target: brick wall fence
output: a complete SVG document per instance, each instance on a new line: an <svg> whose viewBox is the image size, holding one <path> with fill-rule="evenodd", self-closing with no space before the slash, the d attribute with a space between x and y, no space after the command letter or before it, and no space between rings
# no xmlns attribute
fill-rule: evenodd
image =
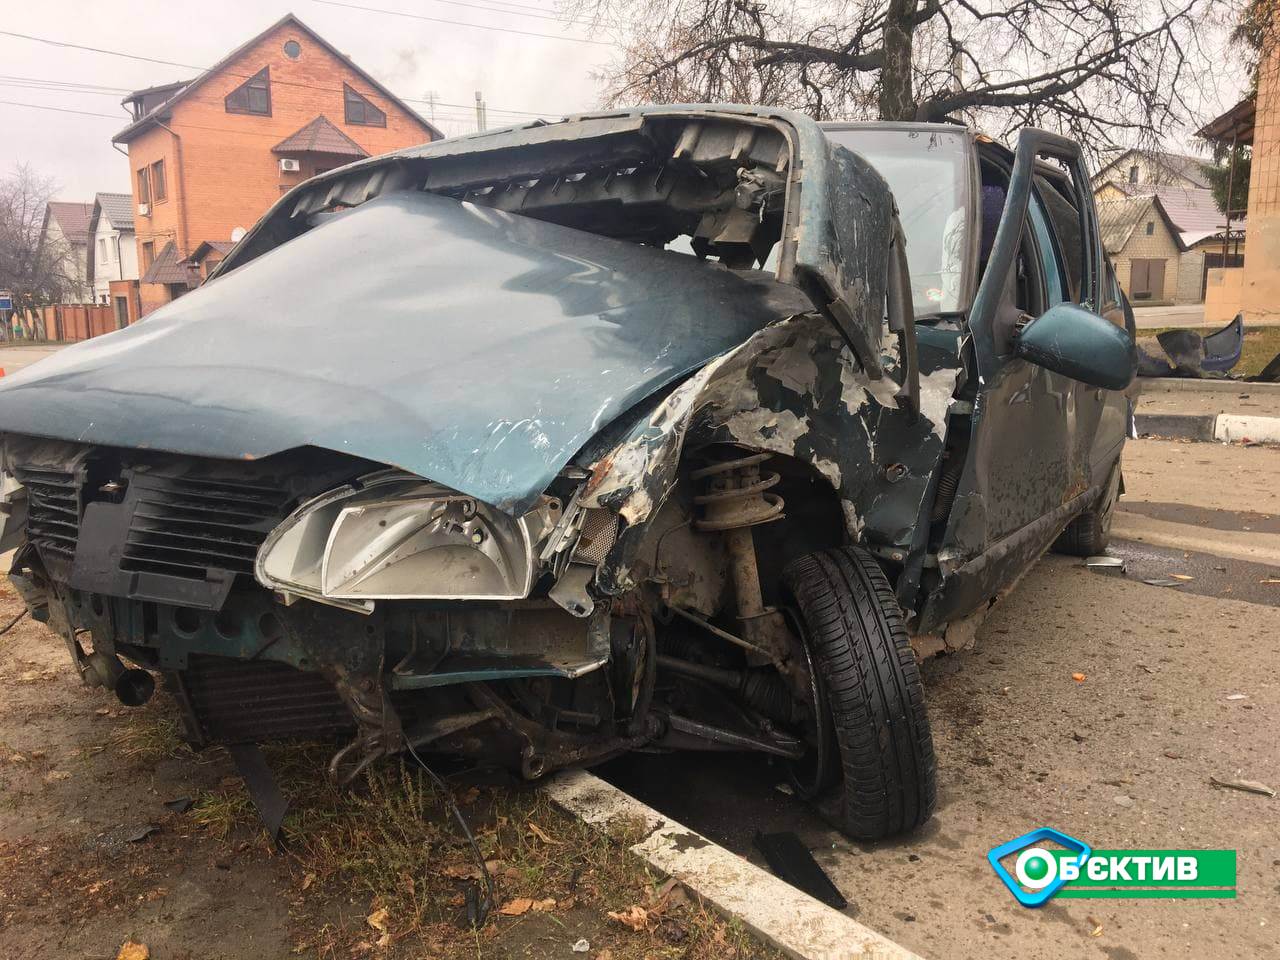
<svg viewBox="0 0 1280 960"><path fill-rule="evenodd" d="M59 304L44 307L18 315L18 324L22 329L19 338L31 341L67 342L83 340L119 329L112 307L99 305Z"/></svg>

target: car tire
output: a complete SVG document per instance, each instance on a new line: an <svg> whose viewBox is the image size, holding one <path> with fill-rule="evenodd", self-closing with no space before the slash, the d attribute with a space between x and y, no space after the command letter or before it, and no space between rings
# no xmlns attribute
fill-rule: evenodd
<svg viewBox="0 0 1280 960"><path fill-rule="evenodd" d="M1104 553L1109 543L1113 515L1118 496L1120 471L1118 462L1112 477L1098 504L1073 519L1054 543L1052 548L1054 552L1073 556L1088 557Z"/></svg>
<svg viewBox="0 0 1280 960"><path fill-rule="evenodd" d="M928 821L936 803L936 761L925 707L923 684L896 599L884 573L872 555L857 547L843 547L806 555L789 564L782 575L803 625L811 660L823 686L841 777L834 793L817 805L847 835L867 841L911 831Z"/></svg>

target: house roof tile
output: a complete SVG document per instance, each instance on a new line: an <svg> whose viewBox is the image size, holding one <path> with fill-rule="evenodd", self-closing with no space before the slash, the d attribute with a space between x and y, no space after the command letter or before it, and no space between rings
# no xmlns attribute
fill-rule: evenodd
<svg viewBox="0 0 1280 960"><path fill-rule="evenodd" d="M87 243L89 223L93 208L93 203L49 201L47 214L56 220L64 236L70 241L77 243Z"/></svg>
<svg viewBox="0 0 1280 960"><path fill-rule="evenodd" d="M99 192L94 198L101 211L101 215L106 217L111 226L117 230L134 230L134 222L133 199L130 194Z"/></svg>
<svg viewBox="0 0 1280 960"><path fill-rule="evenodd" d="M344 133L324 116L320 115L272 147L272 152L280 154L317 153L356 158L363 158L370 155L363 148Z"/></svg>
<svg viewBox="0 0 1280 960"><path fill-rule="evenodd" d="M196 287L199 282L199 274L192 265L182 260L173 241L168 241L139 282L144 283L175 284L185 284L189 287Z"/></svg>

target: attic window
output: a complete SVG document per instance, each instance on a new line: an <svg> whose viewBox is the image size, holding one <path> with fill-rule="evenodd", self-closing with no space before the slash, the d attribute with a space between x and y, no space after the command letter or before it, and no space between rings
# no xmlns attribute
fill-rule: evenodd
<svg viewBox="0 0 1280 960"><path fill-rule="evenodd" d="M283 51L288 58L292 60L296 60L300 57L301 49L300 44L295 40L290 39L283 44Z"/></svg>
<svg viewBox="0 0 1280 960"><path fill-rule="evenodd" d="M347 124L386 127L386 114L344 82L343 86L345 114L345 121Z"/></svg>
<svg viewBox="0 0 1280 960"><path fill-rule="evenodd" d="M230 113L271 116L271 109L269 79L269 68L265 67L227 95L224 101L226 112Z"/></svg>
<svg viewBox="0 0 1280 960"><path fill-rule="evenodd" d="M1134 165L1129 167L1128 176L1128 182L1132 184L1138 184L1139 170L1138 166Z"/></svg>
<svg viewBox="0 0 1280 960"><path fill-rule="evenodd" d="M1147 236L1152 236L1154 233L1154 221L1147 221L1145 231Z"/></svg>

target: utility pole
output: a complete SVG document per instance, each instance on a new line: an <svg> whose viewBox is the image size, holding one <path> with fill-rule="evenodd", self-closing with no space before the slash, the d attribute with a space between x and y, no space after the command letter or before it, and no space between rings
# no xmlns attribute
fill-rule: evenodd
<svg viewBox="0 0 1280 960"><path fill-rule="evenodd" d="M432 90L427 90L423 96L429 106L429 110L430 120L434 123L436 118L435 113L435 107L439 96L438 91Z"/></svg>
<svg viewBox="0 0 1280 960"><path fill-rule="evenodd" d="M487 130L486 106L481 91L477 90L475 93L475 105L477 126L477 130L481 132Z"/></svg>

